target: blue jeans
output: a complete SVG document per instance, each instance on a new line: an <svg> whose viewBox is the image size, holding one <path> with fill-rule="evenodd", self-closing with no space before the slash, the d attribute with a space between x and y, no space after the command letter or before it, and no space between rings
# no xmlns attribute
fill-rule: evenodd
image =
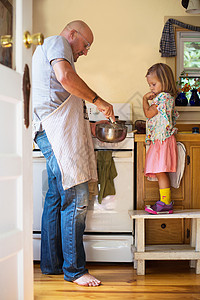
<svg viewBox="0 0 200 300"><path fill-rule="evenodd" d="M59 274L64 272L64 279L68 281L73 281L89 271L85 268L85 253L83 243L83 235L85 227L85 221L87 210L89 197L88 182L83 183L66 190L64 190L62 186L61 173L53 151L44 130L38 133L35 140L43 154L46 160L49 188L46 195L42 217L41 240L41 269L43 274Z"/></svg>

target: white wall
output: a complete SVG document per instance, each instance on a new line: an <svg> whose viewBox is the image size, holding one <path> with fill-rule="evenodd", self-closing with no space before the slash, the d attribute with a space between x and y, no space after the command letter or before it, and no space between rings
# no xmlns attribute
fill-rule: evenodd
<svg viewBox="0 0 200 300"><path fill-rule="evenodd" d="M200 25L200 15L195 16L187 14L181 4L181 0L91 0L33 0L33 24L34 32L42 32L46 36L59 34L66 24L75 19L81 19L87 23L93 31L95 39L87 57L81 57L76 64L76 68L79 75L85 80L87 84L106 100L112 102L125 102L129 101L133 104L134 120L144 118L142 107L142 95L148 91L148 86L146 82L145 75L148 68L153 64L159 62L167 63L175 70L175 58L161 58L159 51L159 45L163 27L167 19L171 17L182 21L189 24Z"/></svg>

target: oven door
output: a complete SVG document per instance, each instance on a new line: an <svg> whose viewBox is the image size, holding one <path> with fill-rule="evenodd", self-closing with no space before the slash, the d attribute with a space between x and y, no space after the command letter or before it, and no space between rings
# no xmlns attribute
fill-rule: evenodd
<svg viewBox="0 0 200 300"><path fill-rule="evenodd" d="M89 203L86 222L86 232L105 232L109 233L114 232L132 232L133 228L133 223L128 214L128 210L134 209L133 205L134 201L134 180L133 175L134 151L113 151L112 155L114 160L115 166L118 174L114 181L116 191L116 195L107 196L103 199L101 204L98 203L98 196L93 196Z"/></svg>

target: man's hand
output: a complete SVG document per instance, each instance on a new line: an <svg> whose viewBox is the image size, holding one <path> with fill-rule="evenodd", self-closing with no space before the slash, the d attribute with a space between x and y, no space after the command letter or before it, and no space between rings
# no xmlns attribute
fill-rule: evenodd
<svg viewBox="0 0 200 300"><path fill-rule="evenodd" d="M104 114L106 118L112 118L113 121L115 121L115 118L113 109L113 105L112 105L101 98L100 97L96 100L95 105L96 105L98 110Z"/></svg>

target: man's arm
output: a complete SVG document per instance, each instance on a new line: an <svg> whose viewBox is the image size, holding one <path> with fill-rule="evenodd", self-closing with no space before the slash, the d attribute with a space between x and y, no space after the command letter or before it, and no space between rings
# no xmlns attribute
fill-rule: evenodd
<svg viewBox="0 0 200 300"><path fill-rule="evenodd" d="M57 79L60 82L64 89L66 89L69 93L74 95L91 103L92 103L92 100L96 97L96 93L88 87L88 86L78 75L73 69L69 62L65 60L61 59L56 59L51 62L52 65ZM114 114L112 105L104 100L98 96L94 104L96 105L99 110L99 111L103 112L106 117L110 117L114 118Z"/></svg>

